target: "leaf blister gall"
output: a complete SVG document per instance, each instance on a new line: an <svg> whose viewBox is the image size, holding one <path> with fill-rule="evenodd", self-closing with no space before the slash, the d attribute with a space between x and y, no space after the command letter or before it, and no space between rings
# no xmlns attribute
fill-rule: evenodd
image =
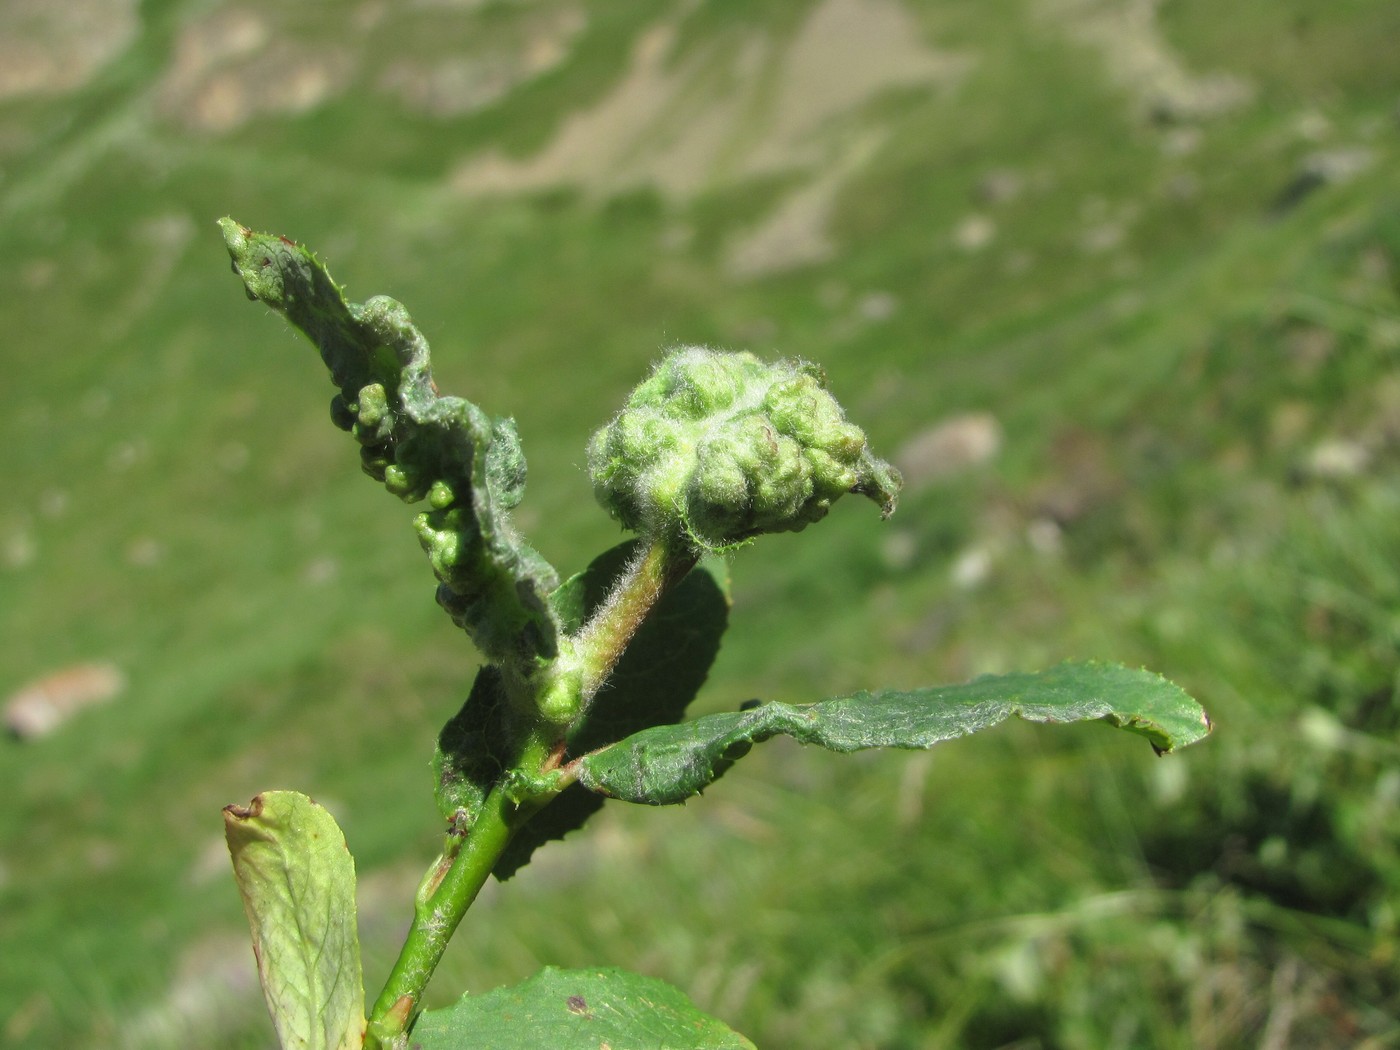
<svg viewBox="0 0 1400 1050"><path fill-rule="evenodd" d="M440 483L450 492L471 495L450 501L453 516L437 519L423 541L435 574L451 594L442 604L487 656L527 678L556 654L558 630L545 598L559 579L553 568L516 533L507 516L523 491L525 463L513 425L487 416L468 400L439 396L432 378L428 344L399 302L379 295L360 305L348 303L316 256L287 237L258 234L226 218L221 224L233 264L250 296L281 312L316 344L340 391L332 406L333 419L362 443L362 469L409 503L422 499Z"/></svg>
<svg viewBox="0 0 1400 1050"><path fill-rule="evenodd" d="M842 409L827 390L821 372L800 361L763 362L753 355L686 346L671 351L629 397L619 416L595 434L589 445L589 467L599 501L620 523L645 535L673 537L705 552L729 549L763 533L800 530L824 517L835 500L847 493L862 493L879 503L886 518L894 511L900 481L897 470L870 454L864 432L846 420Z"/></svg>

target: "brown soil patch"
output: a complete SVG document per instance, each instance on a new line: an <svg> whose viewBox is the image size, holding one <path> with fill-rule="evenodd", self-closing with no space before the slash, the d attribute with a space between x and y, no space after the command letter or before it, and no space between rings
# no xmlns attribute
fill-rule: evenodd
<svg viewBox="0 0 1400 1050"><path fill-rule="evenodd" d="M8 0L0 6L0 100L29 95L63 94L81 88L106 63L119 55L138 36L140 25L136 0Z"/></svg>
<svg viewBox="0 0 1400 1050"><path fill-rule="evenodd" d="M673 197L686 198L703 190L752 176L812 168L829 162L842 143L835 132L840 122L883 91L896 87L946 84L957 81L971 64L967 57L937 52L924 43L907 9L892 0L824 0L791 39L776 40L757 34L739 45L718 41L675 64L676 26L661 21L642 34L614 90L598 104L573 116L550 143L530 158L514 159L495 152L469 159L458 170L453 183L464 194L510 192L565 184L605 192L650 185Z"/></svg>

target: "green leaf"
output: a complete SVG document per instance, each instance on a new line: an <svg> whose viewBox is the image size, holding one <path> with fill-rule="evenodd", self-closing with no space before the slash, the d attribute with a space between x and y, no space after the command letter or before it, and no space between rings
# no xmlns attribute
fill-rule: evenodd
<svg viewBox="0 0 1400 1050"><path fill-rule="evenodd" d="M511 713L500 669L488 663L479 670L468 697L456 715L446 723L439 735L432 763L437 804L444 819L459 824L462 831L469 829L487 795L513 760L517 749L511 727Z"/></svg>
<svg viewBox="0 0 1400 1050"><path fill-rule="evenodd" d="M685 724L651 728L584 757L579 764L579 783L601 794L639 803L672 805L698 793L717 778L755 743L782 734L841 753L876 747L922 749L996 725L1015 715L1029 721L1055 723L1100 720L1147 737L1159 754L1202 739L1212 728L1203 709L1177 686L1151 672L1095 663L1068 663L1044 672L982 677L962 685L899 691L862 692L801 707L775 702L738 712L710 715Z"/></svg>
<svg viewBox="0 0 1400 1050"><path fill-rule="evenodd" d="M361 966L356 923L354 864L343 834L329 812L306 796L292 791L269 791L256 796L247 807L231 806L224 808L226 837L251 930L262 986L283 1050L355 1050L361 1046L365 1022Z"/></svg>
<svg viewBox="0 0 1400 1050"><path fill-rule="evenodd" d="M619 664L582 719L570 732L566 761L650 727L678 722L699 690L718 651L728 617L727 579L722 561L703 562L665 596L630 643ZM450 820L460 808L469 822L513 755L508 708L498 670L483 668L464 707L440 734L434 763L439 809ZM496 865L495 874L505 880L527 862L535 849L580 827L604 802L599 795L573 785L519 830ZM637 549L635 540L609 550L551 594L550 601L563 628L575 631L603 600Z"/></svg>
<svg viewBox="0 0 1400 1050"><path fill-rule="evenodd" d="M662 981L616 969L566 970L549 967L521 984L476 996L466 996L450 1007L422 1014L408 1042L411 1050L599 1050L604 1046L616 1050L754 1050L754 1044L722 1023L699 1012L683 993Z"/></svg>
<svg viewBox="0 0 1400 1050"><path fill-rule="evenodd" d="M281 312L317 346L340 392L332 403L333 420L359 440L363 469L408 503L426 499L429 506L414 522L439 582L438 600L490 660L515 667L523 677L557 653L558 626L545 598L558 582L553 567L517 535L507 512L521 500L527 469L513 420L490 418L469 400L439 396L432 377L428 344L402 305L383 295L350 305L315 254L286 238L254 232L227 218L219 221L236 271L250 296Z"/></svg>

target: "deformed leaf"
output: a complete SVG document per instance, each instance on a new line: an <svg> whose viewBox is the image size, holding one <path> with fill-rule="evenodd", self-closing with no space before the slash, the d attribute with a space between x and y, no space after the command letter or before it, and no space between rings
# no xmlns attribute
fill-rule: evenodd
<svg viewBox="0 0 1400 1050"><path fill-rule="evenodd" d="M557 654L558 626L545 598L558 582L552 566L518 536L507 512L521 501L526 474L525 461L513 421L491 418L469 400L439 395L432 376L428 344L402 305L384 295L351 305L315 254L288 239L249 230L228 218L219 222L236 271L250 296L281 312L316 345L340 393L332 403L333 420L358 439L363 469L408 503L426 499L428 507L414 522L439 582L438 600L491 661L512 665L528 677L538 661Z"/></svg>
<svg viewBox="0 0 1400 1050"><path fill-rule="evenodd" d="M668 804L680 802L706 788L755 743L782 734L838 752L880 747L919 749L997 725L1014 715L1033 722L1064 723L1098 719L1147 737L1159 754L1196 741L1210 732L1209 718L1182 689L1152 672L1096 663L1067 663L1044 672L981 677L967 684L900 691L861 692L800 707L774 701L740 712L709 715L691 722L648 729L584 757L578 764L579 782L598 793L637 803Z"/></svg>
<svg viewBox="0 0 1400 1050"><path fill-rule="evenodd" d="M699 1012L683 993L662 981L616 969L566 970L549 967L518 985L464 998L446 1008L422 1014L409 1040L410 1050L594 1050L609 1046L614 1050L754 1050L754 1044L722 1023Z"/></svg>
<svg viewBox="0 0 1400 1050"><path fill-rule="evenodd" d="M365 1021L360 956L356 924L354 864L342 833L329 812L306 796L292 791L269 791L256 796L247 807L229 806L224 811L226 837L251 930L263 989L283 1050L356 1050L361 1046Z"/></svg>

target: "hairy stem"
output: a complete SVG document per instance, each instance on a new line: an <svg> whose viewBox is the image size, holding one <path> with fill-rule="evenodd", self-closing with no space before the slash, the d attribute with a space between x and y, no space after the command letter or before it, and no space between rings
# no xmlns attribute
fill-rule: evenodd
<svg viewBox="0 0 1400 1050"><path fill-rule="evenodd" d="M585 707L603 685L638 629L666 591L685 576L698 560L698 556L686 545L672 538L657 537L651 540L627 567L607 598L575 637L575 649L583 671L582 701Z"/></svg>
<svg viewBox="0 0 1400 1050"><path fill-rule="evenodd" d="M455 930L485 883L515 832L554 796L550 793L519 804L513 801L504 778L486 797L475 822L444 872L445 856L428 875L416 906L413 924L385 985L369 1014L365 1045L370 1050L399 1048L421 1004L423 993ZM538 736L526 745L516 768L533 772L543 770L552 759L553 744Z"/></svg>

